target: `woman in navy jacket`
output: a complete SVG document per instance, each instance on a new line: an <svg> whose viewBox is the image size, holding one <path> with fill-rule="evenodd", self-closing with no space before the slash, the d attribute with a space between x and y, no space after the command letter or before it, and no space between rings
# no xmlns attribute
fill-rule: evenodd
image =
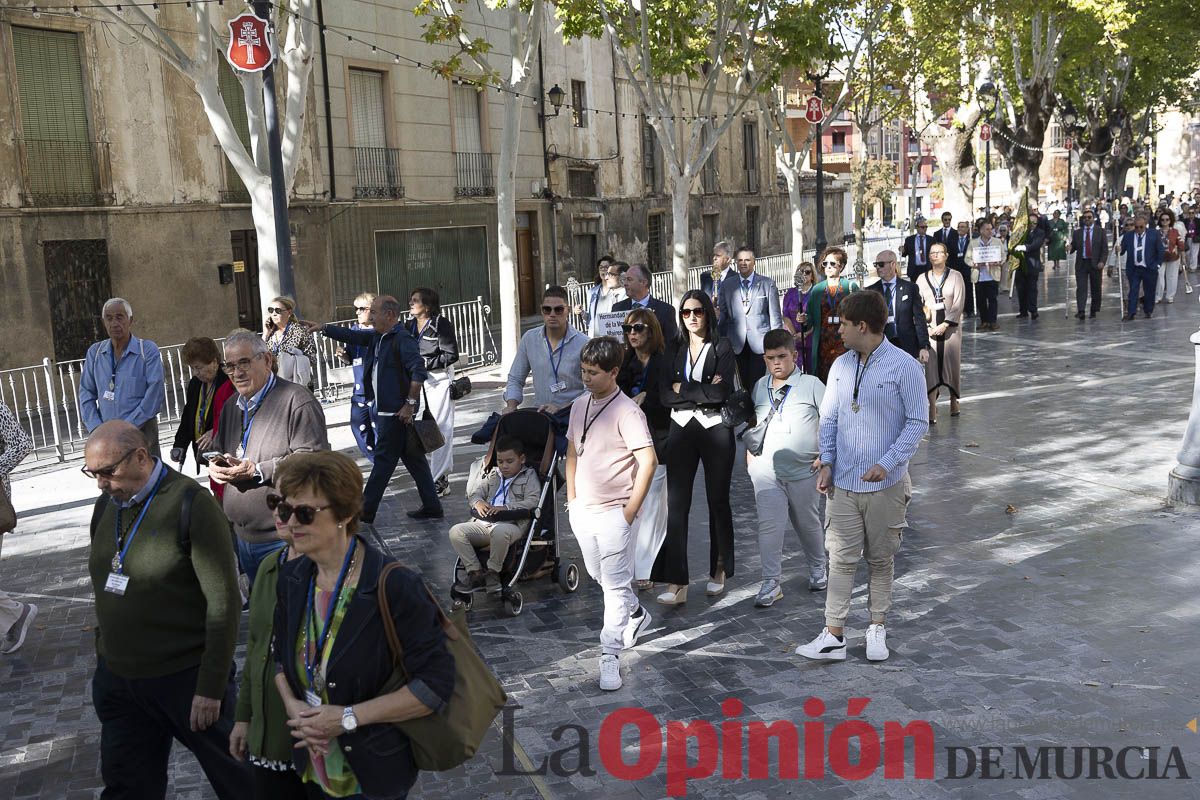
<svg viewBox="0 0 1200 800"><path fill-rule="evenodd" d="M271 500L278 518L288 524L295 548L303 555L281 566L273 631L277 686L284 702L293 736L305 745L293 751L297 774L328 797L362 796L371 800L404 799L418 776L408 737L394 723L444 711L454 687L455 669L437 609L419 576L406 569L393 570L382 587L378 578L388 558L355 535L361 505L362 477L354 462L337 452L296 453L285 461L275 480L280 494ZM408 678L406 683L394 667L379 607L378 591L386 591Z"/></svg>

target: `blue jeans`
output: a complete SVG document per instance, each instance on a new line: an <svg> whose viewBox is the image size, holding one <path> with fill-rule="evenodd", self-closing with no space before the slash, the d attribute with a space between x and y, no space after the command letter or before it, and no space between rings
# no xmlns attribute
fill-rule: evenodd
<svg viewBox="0 0 1200 800"><path fill-rule="evenodd" d="M242 570L247 576L252 587L260 564L267 557L285 547L285 542L281 540L273 540L261 543L250 543L236 536L238 562Z"/></svg>
<svg viewBox="0 0 1200 800"><path fill-rule="evenodd" d="M384 493L398 464L402 462L412 477L422 501L422 508L429 511L440 511L442 507L428 461L423 453L412 445L410 426L403 423L395 416L384 415L376 417L376 443L373 467L364 490L362 520L368 523L373 523Z"/></svg>

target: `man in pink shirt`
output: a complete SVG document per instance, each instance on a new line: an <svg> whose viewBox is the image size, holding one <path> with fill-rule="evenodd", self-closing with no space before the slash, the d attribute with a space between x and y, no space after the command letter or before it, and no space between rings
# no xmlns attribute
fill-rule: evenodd
<svg viewBox="0 0 1200 800"><path fill-rule="evenodd" d="M618 657L621 651L632 646L651 620L632 588L633 574L631 526L649 490L658 463L645 416L638 405L618 389L616 379L624 356L622 344L609 336L590 340L580 354L582 381L587 391L572 402L569 420L566 477L569 518L589 575L603 587L604 619L601 635L600 688L609 692L622 686Z"/></svg>

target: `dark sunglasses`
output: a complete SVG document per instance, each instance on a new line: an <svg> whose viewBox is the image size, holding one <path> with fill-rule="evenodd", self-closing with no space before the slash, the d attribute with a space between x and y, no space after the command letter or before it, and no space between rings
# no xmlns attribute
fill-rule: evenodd
<svg viewBox="0 0 1200 800"><path fill-rule="evenodd" d="M886 266L890 264L894 264L895 262L893 259L888 261L878 261L874 262L874 265L877 269L881 267Z"/></svg>
<svg viewBox="0 0 1200 800"><path fill-rule="evenodd" d="M559 305L555 306L543 305L541 308L541 312L546 315L557 314L563 314L566 310L566 306Z"/></svg>
<svg viewBox="0 0 1200 800"><path fill-rule="evenodd" d="M289 311L289 309L282 307L267 307L267 314L281 314Z"/></svg>
<svg viewBox="0 0 1200 800"><path fill-rule="evenodd" d="M642 333L647 330L648 326L643 323L635 323L631 324L622 324L622 332L627 335L631 333Z"/></svg>
<svg viewBox="0 0 1200 800"><path fill-rule="evenodd" d="M298 522L303 525L311 525L317 513L326 509L331 506L318 507L306 505L293 505L285 501L282 496L275 494L267 494L266 501L268 508L275 513L282 522L287 523L294 513Z"/></svg>
<svg viewBox="0 0 1200 800"><path fill-rule="evenodd" d="M370 310L370 306L362 307L356 305L354 308L356 313L360 313L365 312Z"/></svg>
<svg viewBox="0 0 1200 800"><path fill-rule="evenodd" d="M685 307L680 309L680 316L685 319L693 316L697 317L701 317L705 316L705 311L703 307Z"/></svg>
<svg viewBox="0 0 1200 800"><path fill-rule="evenodd" d="M115 474L120 465L140 448L133 448L127 452L119 459L109 466L95 470L91 470L85 466L81 468L81 472L90 479L104 478L105 479L111 479Z"/></svg>
<svg viewBox="0 0 1200 800"><path fill-rule="evenodd" d="M841 262L837 260L829 260L822 262L822 266L827 266L841 267Z"/></svg>

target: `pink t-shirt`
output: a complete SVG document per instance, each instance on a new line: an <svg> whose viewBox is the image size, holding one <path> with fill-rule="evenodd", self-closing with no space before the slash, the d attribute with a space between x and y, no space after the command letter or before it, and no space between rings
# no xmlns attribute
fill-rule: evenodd
<svg viewBox="0 0 1200 800"><path fill-rule="evenodd" d="M567 436L574 443L578 457L575 476L576 503L586 507L602 508L623 507L631 496L637 472L637 462L632 451L653 446L645 415L635 402L618 390L612 397L599 401L593 400L590 393L585 393L572 402Z"/></svg>

